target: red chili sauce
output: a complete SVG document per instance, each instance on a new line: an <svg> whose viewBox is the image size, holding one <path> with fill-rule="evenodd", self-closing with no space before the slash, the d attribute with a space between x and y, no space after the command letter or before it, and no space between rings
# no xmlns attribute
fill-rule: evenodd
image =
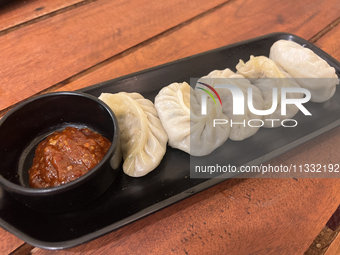
<svg viewBox="0 0 340 255"><path fill-rule="evenodd" d="M66 127L64 130L55 132L49 136L37 146L32 166L29 170L29 182L31 187L38 188L57 186L67 183L76 179L90 171L93 168L103 159L111 145L111 142L103 136L88 129L79 129L72 127Z"/></svg>

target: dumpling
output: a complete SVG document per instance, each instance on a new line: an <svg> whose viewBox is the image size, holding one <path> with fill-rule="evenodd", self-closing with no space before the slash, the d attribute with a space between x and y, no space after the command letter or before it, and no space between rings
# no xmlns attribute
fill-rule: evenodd
<svg viewBox="0 0 340 255"><path fill-rule="evenodd" d="M194 95L193 89L185 82L183 83L173 83L163 88L155 98L155 106L162 124L168 135L169 139L169 144L171 147L179 149L188 153L193 156L201 156L208 155L227 140L230 130L229 123L227 123L229 120L222 112L220 105L214 105L207 102L207 115L201 115L201 107ZM217 124L214 128L214 119L226 120L221 124Z"/></svg>
<svg viewBox="0 0 340 255"><path fill-rule="evenodd" d="M290 79L285 76L283 72L281 72L274 62L268 58L264 56L255 57L250 55L250 60L245 63L241 60L239 62L236 67L237 71L245 77L250 79L251 83L257 87L261 91L264 101L264 110L268 110L274 107L276 108L274 112L268 115L265 115L265 119L271 120L273 121L265 121L263 126L268 128L277 127L281 126L281 122L285 119L289 119L296 115L299 109L296 105L287 104L286 112L285 116L281 114L281 88L286 87L293 87L300 88L300 86L296 83L294 79ZM290 99L303 97L303 93L292 93L288 92L286 97ZM277 105L273 104L273 88L277 88Z"/></svg>
<svg viewBox="0 0 340 255"><path fill-rule="evenodd" d="M313 51L298 44L292 41L284 40L279 40L273 44L270 50L269 58L275 62L279 68L281 68L288 72L297 82L301 87L311 91L311 102L322 102L326 101L332 97L336 90L336 86L338 83L338 78L334 68L330 66L327 62L314 53ZM313 78L315 79L308 79Z"/></svg>
<svg viewBox="0 0 340 255"><path fill-rule="evenodd" d="M129 93L121 92L116 94L102 93L99 98L107 104L113 111L117 118L120 131L120 148L124 160L123 167L123 171L128 175L134 177L140 177L146 175L157 167L165 154L168 137L160 121L156 110L152 102L146 99L138 93ZM115 155L111 164L113 165L117 165L119 155Z"/></svg>
<svg viewBox="0 0 340 255"><path fill-rule="evenodd" d="M235 141L241 141L255 134L259 129L262 123L258 120L262 120L262 116L256 115L249 111L247 102L248 94L248 88L252 88L252 99L254 108L262 111L264 103L260 90L254 86L245 78L241 75L235 73L228 68L224 70L214 70L207 75L199 79L195 89L195 94L199 102L201 101L201 97L204 91L200 89L202 85L207 84L213 87L221 98L222 106L222 112L230 119L231 127L229 138ZM244 96L244 115L233 115L233 98L232 93L229 89L223 88L215 88L215 84L227 84L235 86L241 90ZM253 119L255 121L248 122Z"/></svg>

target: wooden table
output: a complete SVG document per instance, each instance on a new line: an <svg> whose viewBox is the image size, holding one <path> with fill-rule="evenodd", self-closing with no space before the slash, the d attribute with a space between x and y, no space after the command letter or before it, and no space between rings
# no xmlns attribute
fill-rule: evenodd
<svg viewBox="0 0 340 255"><path fill-rule="evenodd" d="M54 0L14 1L0 9L0 117L15 105L30 97L46 92L77 89L154 66L236 42L273 32L290 32L310 41L340 61L340 2L336 0L316 0L312 1L280 0L265 1L247 0L186 0L158 1L136 0L129 1L119 0ZM232 179L224 182L95 240L73 248L56 252L40 249L33 249L34 254L189 254L303 254L340 204L340 179ZM269 162L273 164L330 163L339 163L340 151L340 128L336 128ZM0 254L7 254L21 246L25 242L0 228Z"/></svg>

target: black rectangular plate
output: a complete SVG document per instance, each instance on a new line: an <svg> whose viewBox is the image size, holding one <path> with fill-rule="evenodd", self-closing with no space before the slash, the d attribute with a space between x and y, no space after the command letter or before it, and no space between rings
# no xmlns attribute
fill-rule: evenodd
<svg viewBox="0 0 340 255"><path fill-rule="evenodd" d="M154 171L142 178L132 178L127 176L122 172L108 190L98 199L84 208L73 212L58 214L48 214L34 211L18 203L4 190L0 188L0 226L32 245L48 249L60 249L75 246L96 238L165 207L221 182L225 180L220 178L208 179L191 179L189 170L190 162L189 155L181 151L168 147L166 154L161 163ZM310 48L335 68L338 76L340 72L340 63L320 49L307 41L294 35L285 33L274 33L220 48L166 64L89 87L81 90L97 97L103 92L116 93L121 91L141 93L144 97L153 101L161 88L173 82L190 82L190 78L196 78L207 74L214 69L224 69L228 67L234 71L239 59L248 60L250 55L269 55L269 49L274 42L280 39L288 39ZM228 142L214 152L216 157L222 154L227 164L229 160L236 159L237 166L253 163L260 164L297 146L339 125L340 107L340 90L338 89L333 97L327 102L320 104L307 103L306 109L313 109L313 118L308 119L308 124L295 127L294 132L282 133L284 128L270 129L262 129L252 137L241 142ZM224 150L239 152L234 155L224 154ZM274 138L279 138L280 143L270 143ZM298 114L295 119L299 121L304 116ZM263 141L261 147L255 146L259 141ZM238 150L229 150L232 146L237 146Z"/></svg>

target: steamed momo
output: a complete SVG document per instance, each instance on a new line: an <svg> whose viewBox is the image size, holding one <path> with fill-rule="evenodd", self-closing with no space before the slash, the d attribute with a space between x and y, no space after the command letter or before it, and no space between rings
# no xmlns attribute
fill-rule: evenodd
<svg viewBox="0 0 340 255"><path fill-rule="evenodd" d="M261 125L261 121L252 121L251 125L248 125L248 121L253 119L256 120L261 120L262 116L256 115L249 111L247 102L248 92L248 88L252 88L252 98L254 108L262 111L264 102L260 91L257 87L253 86L249 81L241 75L233 72L228 68L224 70L215 70L211 72L206 76L199 79L198 82L202 82L209 85L213 87L219 95L221 99L222 103L222 111L232 122L231 128L229 136L230 139L236 141L240 141L245 139L255 134L259 129ZM215 88L215 84L228 84L233 85L241 89L244 96L244 107L245 115L233 115L233 99L232 94L230 90L225 88ZM196 84L195 95L200 103L202 94L202 93L206 93L197 87L200 84Z"/></svg>
<svg viewBox="0 0 340 255"><path fill-rule="evenodd" d="M227 140L230 130L229 124L220 124L213 128L213 119L223 119L228 120L228 118L223 114L220 106L216 106L212 104L207 104L207 115L201 115L201 107L194 95L194 90L185 82L183 83L173 83L163 88L155 98L155 105L160 119L169 137L169 144L171 147L179 149L188 153L194 156L201 156L208 155Z"/></svg>
<svg viewBox="0 0 340 255"><path fill-rule="evenodd" d="M124 161L123 166L123 170L128 176L137 177L143 176L156 168L161 161L166 151L166 147L168 139L167 135L160 121L156 110L152 102L146 99L138 93L129 93L121 92L116 94L102 93L99 98L107 104L113 111L117 118L120 131L120 148ZM111 163L112 167L117 166L120 152L118 148L117 155L115 154Z"/></svg>
<svg viewBox="0 0 340 255"><path fill-rule="evenodd" d="M291 41L285 40L279 40L273 44L270 50L270 58L281 68L290 74L302 88L308 89L311 93L311 102L323 102L328 100L334 95L338 82L338 78L333 67L332 67L324 60L317 55L311 50ZM310 78L324 78L322 79L308 79Z"/></svg>
<svg viewBox="0 0 340 255"><path fill-rule="evenodd" d="M272 106L276 108L274 112L268 115L265 115L265 119L273 120L280 120L278 121L265 121L263 127L271 128L280 126L282 120L292 118L300 109L295 105L287 104L286 116L281 114L281 96L280 89L284 87L301 87L292 79L288 79L279 69L273 61L268 58L264 56L255 57L250 55L250 60L245 63L241 60L237 65L236 68L240 74L247 78L261 91L264 101L264 110L271 109ZM304 96L300 93L292 93L288 92L286 96L290 99L297 98L301 98ZM278 88L277 95L277 105L273 105L273 87Z"/></svg>

